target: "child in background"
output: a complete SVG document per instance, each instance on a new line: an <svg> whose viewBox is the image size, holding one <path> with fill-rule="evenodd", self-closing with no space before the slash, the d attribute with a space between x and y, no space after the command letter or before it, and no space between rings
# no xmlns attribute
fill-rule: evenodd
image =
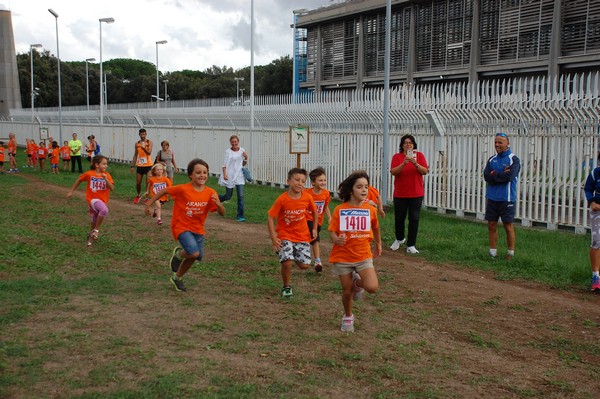
<svg viewBox="0 0 600 399"><path fill-rule="evenodd" d="M87 247L91 246L93 241L97 240L99 235L99 230L105 218L109 212L107 205L109 201L110 191L114 190L114 182L112 176L107 172L108 164L108 159L102 155L98 155L93 158L90 165L91 170L80 175L67 195L67 198L71 198L75 190L82 182L86 182L86 199L89 205L89 213L91 220L91 230L87 237Z"/></svg>
<svg viewBox="0 0 600 399"><path fill-rule="evenodd" d="M10 134L9 132L9 139L7 147L8 147L8 153L10 166L9 173L19 173L19 169L18 168L16 159L17 151L17 144L15 134L11 132Z"/></svg>
<svg viewBox="0 0 600 399"><path fill-rule="evenodd" d="M30 146L30 148L32 165L33 168L37 167L38 161L37 154L38 146L34 140L32 139L29 140Z"/></svg>
<svg viewBox="0 0 600 399"><path fill-rule="evenodd" d="M71 153L70 148L68 144L68 141L64 141L63 145L60 149L61 158L62 158L63 171L68 171L70 168Z"/></svg>
<svg viewBox="0 0 600 399"><path fill-rule="evenodd" d="M344 203L337 206L334 210L329 228L331 239L334 243L329 260L332 264L332 272L338 275L342 286L342 301L344 309L344 314L341 325L341 331L348 332L354 332L353 300L360 300L365 290L370 293L378 291L378 279L373 264L373 258L382 254L382 244L379 224L377 216L377 210L366 202L369 184L369 177L365 171L357 171L352 173L339 185L338 194ZM371 252L371 243L374 238L376 243L374 253Z"/></svg>
<svg viewBox="0 0 600 399"><path fill-rule="evenodd" d="M48 149L43 141L40 141L37 150L37 158L39 163L40 169L41 172L45 172L45 164L48 152Z"/></svg>
<svg viewBox="0 0 600 399"><path fill-rule="evenodd" d="M4 142L2 141L0 141L0 174L4 174L4 169L5 153Z"/></svg>
<svg viewBox="0 0 600 399"><path fill-rule="evenodd" d="M201 261L204 253L204 237L205 233L204 224L209 212L217 211L222 217L225 213L225 208L219 200L217 192L206 185L209 173L209 165L201 159L193 159L187 166L188 179L192 180L188 183L164 188L155 194L145 206L145 215L150 216L150 207L167 194L174 200L173 214L171 224L171 228L174 239L179 242L180 246L176 246L170 260L170 264L173 274L170 280L174 285L176 290L186 292L186 288L182 278L196 260Z"/></svg>
<svg viewBox="0 0 600 399"><path fill-rule="evenodd" d="M145 195L148 199L150 195L154 195L162 190L172 186L171 180L165 175L165 166L161 163L155 163L150 170L148 177L148 182ZM156 201L152 216L157 218L157 224L162 226L161 210L164 203L168 201L168 196L165 195Z"/></svg>
<svg viewBox="0 0 600 399"><path fill-rule="evenodd" d="M27 156L27 163L26 167L34 167L32 156L34 151L35 151L34 147L32 145L33 141L29 139L26 139L26 145L25 152Z"/></svg>
<svg viewBox="0 0 600 399"><path fill-rule="evenodd" d="M268 229L273 248L278 253L281 266L281 272L283 283L282 296L287 298L293 295L291 284L292 261L296 262L300 269L307 269L311 264L310 243L317 235L318 224L313 226L312 231L307 228L306 213L312 213L313 220L318 220L317 208L312 197L304 191L307 175L307 170L293 167L288 173L287 182L289 189L278 197L268 212Z"/></svg>
<svg viewBox="0 0 600 399"><path fill-rule="evenodd" d="M58 174L59 174L59 166L60 150L57 142L53 140L52 144L52 148L50 153L49 154L51 169L51 173Z"/></svg>
<svg viewBox="0 0 600 399"><path fill-rule="evenodd" d="M325 188L327 182L325 170L320 166L309 173L309 177L311 181L312 188L305 189L305 192L312 196L317 208L318 216L317 236L310 242L311 250L315 265L315 270L317 273L321 272L323 268L320 256L320 233L324 218L324 214L326 214L329 222L331 219L331 214L328 206L331 199L330 192ZM312 231L314 226L314 221L311 213L307 213L306 216L309 230Z"/></svg>
<svg viewBox="0 0 600 399"><path fill-rule="evenodd" d="M377 209L380 217L385 218L385 213L383 205L383 200L379 192L375 187L371 186L369 186L368 191L366 202Z"/></svg>

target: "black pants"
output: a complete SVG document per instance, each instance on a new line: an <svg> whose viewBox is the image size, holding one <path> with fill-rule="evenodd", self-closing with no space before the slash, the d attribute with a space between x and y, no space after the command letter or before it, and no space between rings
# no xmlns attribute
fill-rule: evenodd
<svg viewBox="0 0 600 399"><path fill-rule="evenodd" d="M77 162L78 168L78 170L80 174L83 173L82 164L81 155L76 155L78 156L72 155L71 158L71 172L75 172L75 162Z"/></svg>
<svg viewBox="0 0 600 399"><path fill-rule="evenodd" d="M408 226L407 247L414 246L416 245L416 240L418 231L420 212L424 197L410 198L401 198L393 197L394 204L395 220L395 238L402 241L405 237L405 221L408 213Z"/></svg>

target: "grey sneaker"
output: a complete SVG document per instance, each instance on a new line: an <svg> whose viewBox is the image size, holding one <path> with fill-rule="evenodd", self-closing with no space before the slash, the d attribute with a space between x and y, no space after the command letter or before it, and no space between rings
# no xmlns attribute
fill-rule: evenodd
<svg viewBox="0 0 600 399"><path fill-rule="evenodd" d="M174 284L177 291L182 292L186 292L187 290L184 284L183 279L177 278L176 278L173 276L171 276L170 281Z"/></svg>
<svg viewBox="0 0 600 399"><path fill-rule="evenodd" d="M172 271L175 273L177 272L182 261L182 260L179 255L179 253L182 249L181 247L177 246L173 251L172 255L169 262Z"/></svg>
<svg viewBox="0 0 600 399"><path fill-rule="evenodd" d="M360 287L357 286L357 281L361 279L360 275L355 271L353 271L352 274L353 284L354 294L353 299L354 301L358 301L362 299L364 293L364 289Z"/></svg>
<svg viewBox="0 0 600 399"><path fill-rule="evenodd" d="M348 317L345 316L342 318L341 329L342 332L354 332L354 324L353 326L354 321L354 317L353 315Z"/></svg>
<svg viewBox="0 0 600 399"><path fill-rule="evenodd" d="M292 297L293 295L292 289L291 286L284 286L281 291L282 293L282 297L287 298Z"/></svg>

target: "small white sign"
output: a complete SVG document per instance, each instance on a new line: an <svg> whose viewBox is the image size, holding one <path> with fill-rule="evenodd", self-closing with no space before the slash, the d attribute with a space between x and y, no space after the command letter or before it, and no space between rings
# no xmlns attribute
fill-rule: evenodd
<svg viewBox="0 0 600 399"><path fill-rule="evenodd" d="M309 152L310 132L310 128L307 126L290 126L290 154L308 154Z"/></svg>

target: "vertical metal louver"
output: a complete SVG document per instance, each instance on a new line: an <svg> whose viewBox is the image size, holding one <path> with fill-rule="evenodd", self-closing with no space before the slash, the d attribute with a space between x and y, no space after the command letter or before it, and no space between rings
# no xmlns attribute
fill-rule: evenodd
<svg viewBox="0 0 600 399"><path fill-rule="evenodd" d="M354 77L357 72L358 48L358 24L354 18L350 18L321 25L321 78L325 81Z"/></svg>
<svg viewBox="0 0 600 399"><path fill-rule="evenodd" d="M427 2L421 3L416 7L416 26L417 32L416 55L417 71L444 70L452 67L465 67L470 63L471 33L473 13L473 5L472 0L432 0Z"/></svg>
<svg viewBox="0 0 600 399"><path fill-rule="evenodd" d="M363 21L364 33L364 54L365 76L383 76L384 72L385 50L385 13L381 13L366 15ZM411 7L404 8L392 11L391 30L390 72L406 72L408 63L409 50L410 23Z"/></svg>
<svg viewBox="0 0 600 399"><path fill-rule="evenodd" d="M481 36L480 42L481 46L480 64L485 65L512 62L547 59L550 49L554 0L481 0L480 28Z"/></svg>
<svg viewBox="0 0 600 399"><path fill-rule="evenodd" d="M562 16L563 18L561 55L584 55L592 53L596 53L600 51L600 0L571 0L562 2Z"/></svg>

